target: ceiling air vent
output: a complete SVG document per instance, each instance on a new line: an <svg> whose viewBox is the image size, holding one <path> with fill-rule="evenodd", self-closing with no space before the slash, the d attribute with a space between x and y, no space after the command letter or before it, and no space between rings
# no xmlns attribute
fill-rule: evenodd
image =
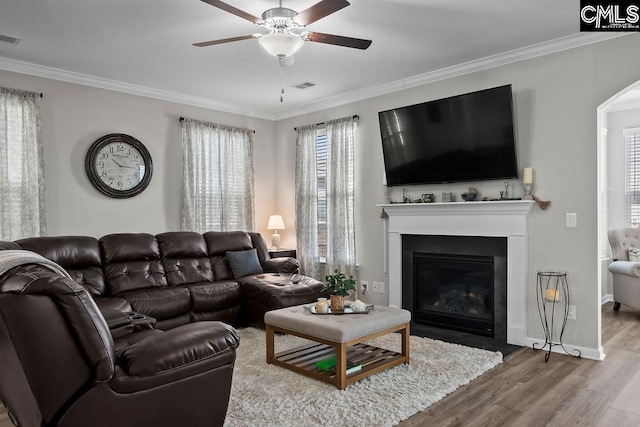
<svg viewBox="0 0 640 427"><path fill-rule="evenodd" d="M21 40L21 38L16 37L4 34L0 34L0 42L4 42L8 43L15 44L17 45Z"/></svg>
<svg viewBox="0 0 640 427"><path fill-rule="evenodd" d="M308 81L297 84L291 86L294 88L301 89L306 89L314 86L317 84Z"/></svg>

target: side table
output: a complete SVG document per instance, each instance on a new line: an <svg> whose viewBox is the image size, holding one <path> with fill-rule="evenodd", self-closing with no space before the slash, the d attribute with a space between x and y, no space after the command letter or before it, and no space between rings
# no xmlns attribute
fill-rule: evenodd
<svg viewBox="0 0 640 427"><path fill-rule="evenodd" d="M575 357L580 357L582 353L578 350L573 350L579 354L575 355L571 354L564 346L562 341L567 322L570 302L569 297L569 291L566 272L558 271L538 271L537 276L537 304L540 317L545 335L545 343L540 348L536 348L537 343L533 344L533 350L541 350L548 346L548 350L545 356L545 363L548 362L553 346L561 346L564 351L568 354ZM558 342L553 341L554 326L556 321L561 321L561 328ZM556 316L557 307L561 310Z"/></svg>
<svg viewBox="0 0 640 427"><path fill-rule="evenodd" d="M269 254L271 258L284 257L289 257L296 258L296 249L269 249Z"/></svg>

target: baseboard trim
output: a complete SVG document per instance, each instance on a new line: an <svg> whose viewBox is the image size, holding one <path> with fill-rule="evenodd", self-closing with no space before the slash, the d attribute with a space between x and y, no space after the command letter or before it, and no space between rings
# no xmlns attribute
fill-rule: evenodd
<svg viewBox="0 0 640 427"><path fill-rule="evenodd" d="M595 348L591 348L573 345L571 344L565 343L564 346L568 351L577 350L581 352L581 357L587 359L602 361L606 356L602 346ZM534 343L539 348L544 343L542 340L529 337L527 337L527 346L533 348ZM567 354L561 346L552 346L552 353ZM544 350L547 351L548 349Z"/></svg>
<svg viewBox="0 0 640 427"><path fill-rule="evenodd" d="M601 297L601 305L603 305L608 302L612 302L614 301L613 296L612 294L606 294Z"/></svg>

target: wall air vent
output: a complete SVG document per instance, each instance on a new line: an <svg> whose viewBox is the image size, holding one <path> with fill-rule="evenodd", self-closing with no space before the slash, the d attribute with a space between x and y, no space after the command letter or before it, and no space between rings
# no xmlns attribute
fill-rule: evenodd
<svg viewBox="0 0 640 427"><path fill-rule="evenodd" d="M301 89L306 89L314 86L317 84L308 81L297 84L291 86L294 88Z"/></svg>
<svg viewBox="0 0 640 427"><path fill-rule="evenodd" d="M21 40L21 38L16 37L4 34L0 34L0 42L4 42L13 44L17 45Z"/></svg>

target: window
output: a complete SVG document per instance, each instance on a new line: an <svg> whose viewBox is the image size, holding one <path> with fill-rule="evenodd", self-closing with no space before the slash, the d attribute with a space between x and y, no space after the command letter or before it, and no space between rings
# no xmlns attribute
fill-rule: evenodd
<svg viewBox="0 0 640 427"><path fill-rule="evenodd" d="M241 129L188 119L183 119L183 149L184 169L182 230L202 232L211 231L254 230L254 181L253 130Z"/></svg>
<svg viewBox="0 0 640 427"><path fill-rule="evenodd" d="M628 227L640 227L640 128L624 129L626 151L625 184L625 222Z"/></svg>
<svg viewBox="0 0 640 427"><path fill-rule="evenodd" d="M317 198L318 238L318 251L321 261L326 260L327 252L327 133L325 128L316 130L316 160ZM354 190L354 178L353 173L354 167L353 163L354 159L353 148L353 134L352 132L347 135L349 148L347 171L346 188L343 189L349 199L353 200Z"/></svg>
<svg viewBox="0 0 640 427"><path fill-rule="evenodd" d="M46 235L46 224L43 150L40 123L40 94L4 88L0 88L0 240L9 240Z"/></svg>
<svg viewBox="0 0 640 427"><path fill-rule="evenodd" d="M321 280L329 273L337 269L345 274L355 274L356 261L355 250L354 189L354 136L357 125L354 116L328 121L321 129L316 125L299 127L296 150L296 227L298 259L302 273Z"/></svg>

